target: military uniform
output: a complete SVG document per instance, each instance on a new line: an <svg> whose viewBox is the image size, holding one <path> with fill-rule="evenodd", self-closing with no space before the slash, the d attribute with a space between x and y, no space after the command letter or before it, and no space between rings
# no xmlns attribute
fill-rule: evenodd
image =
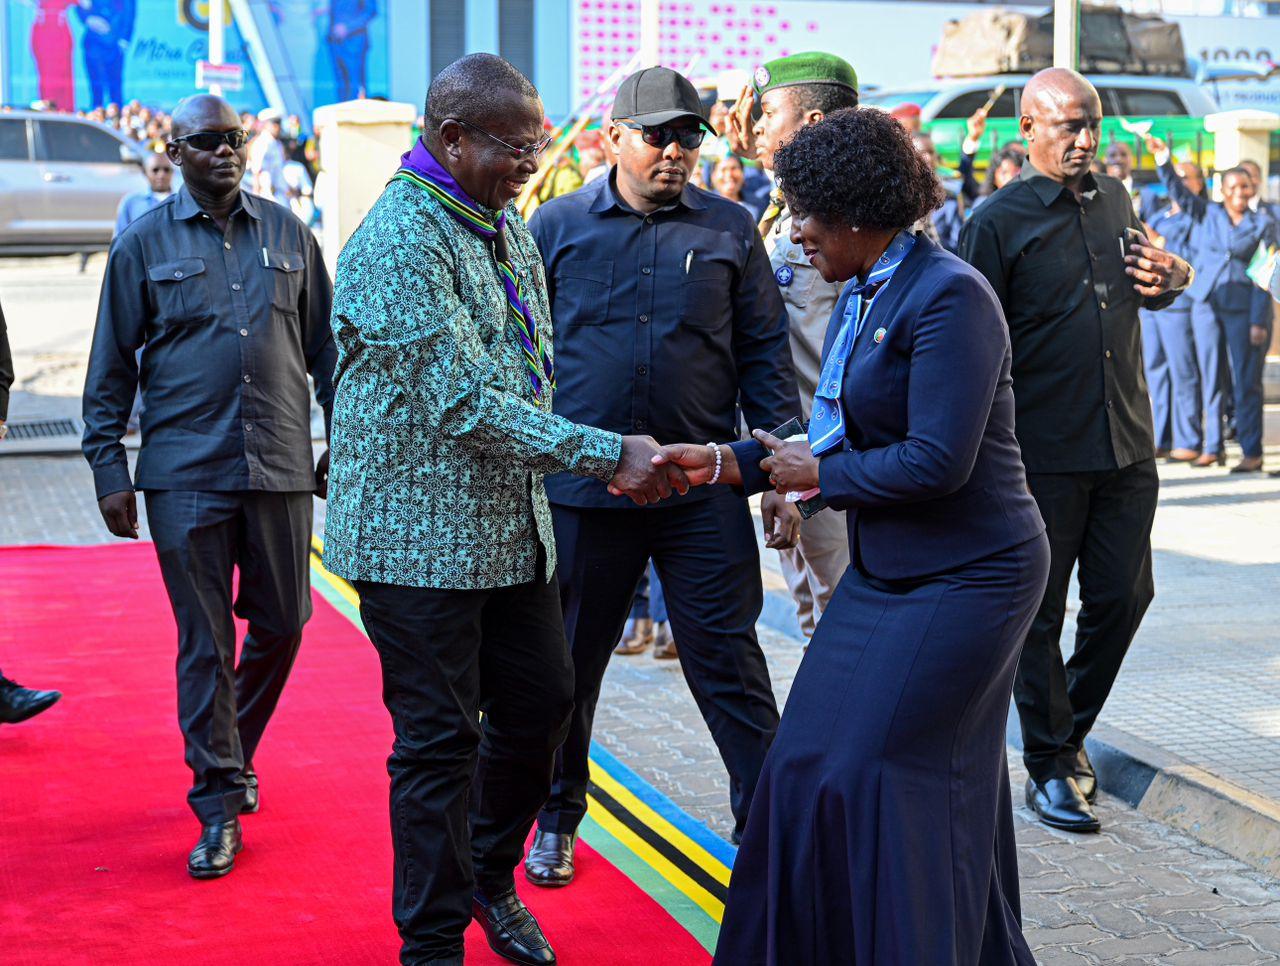
<svg viewBox="0 0 1280 966"><path fill-rule="evenodd" d="M830 319L843 286L837 282L826 282L790 237L792 219L780 192L774 191L760 227L773 272L788 313L793 361L805 418L809 418L821 367L822 346ZM805 637L810 637L850 560L844 512L827 509L802 522L799 542L794 549L778 551L783 573L797 607L797 617ZM836 56L818 53L807 53L773 60L755 71L754 84L757 96L779 87L819 83L840 84L856 90L856 76L851 66Z"/></svg>

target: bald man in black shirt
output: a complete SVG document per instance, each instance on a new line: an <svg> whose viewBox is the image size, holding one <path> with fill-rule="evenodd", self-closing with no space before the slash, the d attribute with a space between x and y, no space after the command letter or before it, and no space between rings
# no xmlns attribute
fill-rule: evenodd
<svg viewBox="0 0 1280 966"><path fill-rule="evenodd" d="M1097 831L1100 825L1091 807L1097 781L1083 744L1112 686L1125 653L1154 594L1150 539L1157 495L1152 416L1143 367L1138 308L1163 309L1190 283L1191 268L1184 260L1147 244L1127 191L1118 179L1089 173L1098 148L1102 110L1097 91L1077 72L1057 68L1039 72L1023 89L1021 131L1030 151L1020 176L978 209L962 231L959 254L986 275L1002 303L1011 333L1017 433L1031 489L1047 525L1052 557L1048 588L1025 644L1015 685L1028 772L1027 801L1047 825L1074 831ZM1064 665L1059 646L1070 574L1078 562L1082 600L1074 655Z"/></svg>

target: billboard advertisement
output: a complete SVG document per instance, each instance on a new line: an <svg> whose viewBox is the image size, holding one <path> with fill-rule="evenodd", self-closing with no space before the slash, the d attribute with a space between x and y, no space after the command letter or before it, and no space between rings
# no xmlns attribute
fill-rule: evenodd
<svg viewBox="0 0 1280 966"><path fill-rule="evenodd" d="M9 102L20 105L43 100L65 110L81 110L134 100L166 110L195 89L196 63L208 56L208 0L3 0L0 15L7 17ZM225 60L244 69L244 89L229 96L239 109L256 111L267 104L263 88L248 54L244 34L275 32L289 62L272 65L280 82L294 85L307 108L361 95L384 93L388 85L386 17L377 0L270 0L266 3L236 5L252 14L253 21L243 33L226 6Z"/></svg>
<svg viewBox="0 0 1280 966"><path fill-rule="evenodd" d="M780 2L744 2L740 0L664 0L660 4L659 63L678 69L690 68L695 77L710 78L726 70L750 70L767 60L810 49L837 53L853 63L862 84L884 88L909 88L931 78L932 54L946 23L973 13L980 6L972 3L922 2L837 2L833 0L784 0ZM640 8L639 0L576 0L573 51L575 101L580 101L627 63L639 46ZM1170 16L1181 27L1186 55L1211 61L1262 62L1280 57L1280 18ZM1249 107L1280 111L1280 82L1274 80L1222 83L1216 92L1224 109ZM1046 10L1047 3L1009 4L1003 6L1038 15Z"/></svg>

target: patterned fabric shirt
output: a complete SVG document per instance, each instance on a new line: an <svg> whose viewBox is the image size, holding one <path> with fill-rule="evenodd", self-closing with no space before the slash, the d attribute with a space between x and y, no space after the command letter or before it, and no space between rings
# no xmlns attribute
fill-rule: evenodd
<svg viewBox="0 0 1280 966"><path fill-rule="evenodd" d="M349 579L444 589L481 589L529 582L536 578L539 544L545 550L548 580L555 567L555 545L542 475L566 471L607 480L613 476L621 449L621 436L554 416L550 391L535 403L518 343L509 329L508 303L489 244L454 220L426 191L403 181L392 181L345 246L338 261L332 322L338 349L324 561L329 571ZM541 259L523 221L510 206L506 231L511 258L535 322L551 346L551 326Z"/></svg>

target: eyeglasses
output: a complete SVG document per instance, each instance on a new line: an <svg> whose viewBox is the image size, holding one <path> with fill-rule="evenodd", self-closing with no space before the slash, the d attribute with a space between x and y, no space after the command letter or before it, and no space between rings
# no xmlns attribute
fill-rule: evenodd
<svg viewBox="0 0 1280 966"><path fill-rule="evenodd" d="M449 118L457 123L471 130L484 135L510 152L513 158L518 161L539 157L549 147L553 140L551 136L545 136L538 141L522 147L514 146L483 129L460 118Z"/></svg>
<svg viewBox="0 0 1280 966"><path fill-rule="evenodd" d="M243 129L220 132L205 131L198 132L171 139L170 143L187 142L195 149L210 152L216 151L224 142L234 150L238 150L247 143L249 136Z"/></svg>
<svg viewBox="0 0 1280 966"><path fill-rule="evenodd" d="M664 148L674 141L678 141L681 147L686 150L693 150L699 147L705 136L704 128L680 128L669 125L650 126L627 120L615 120L615 122L630 129L640 131L643 142L657 148Z"/></svg>

